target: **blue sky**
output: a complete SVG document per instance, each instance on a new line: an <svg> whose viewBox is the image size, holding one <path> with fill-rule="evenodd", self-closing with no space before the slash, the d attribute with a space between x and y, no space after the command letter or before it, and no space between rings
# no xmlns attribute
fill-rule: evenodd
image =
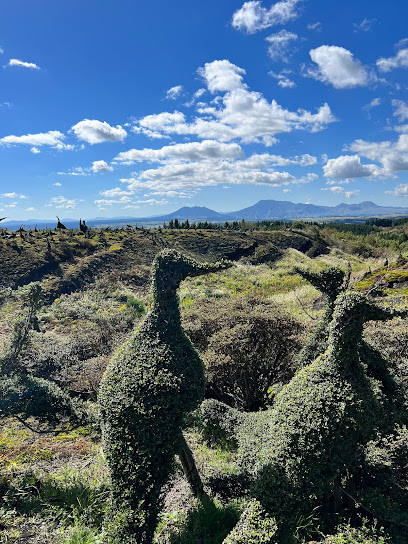
<svg viewBox="0 0 408 544"><path fill-rule="evenodd" d="M170 212L182 206L203 205L219 211L237 210L265 198L332 205L372 200L381 205L408 206L408 31L407 27L408 3L404 0L392 0L388 2L307 0L253 1L209 0L205 3L187 1L81 0L66 2L51 0L2 0L0 26L0 214L13 219L68 217L125 216L145 217Z"/></svg>

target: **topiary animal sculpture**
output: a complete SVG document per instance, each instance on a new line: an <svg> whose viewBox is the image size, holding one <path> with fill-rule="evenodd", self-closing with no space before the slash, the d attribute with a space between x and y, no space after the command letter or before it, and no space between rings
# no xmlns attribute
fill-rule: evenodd
<svg viewBox="0 0 408 544"><path fill-rule="evenodd" d="M331 267L316 273L296 267L294 270L317 289L322 292L325 300L325 311L318 325L315 329L311 337L299 353L297 360L299 366L304 366L311 363L316 357L324 352L327 347L329 332L328 328L332 318L334 310L334 305L337 297L343 289L345 275L344 271L336 267Z"/></svg>
<svg viewBox="0 0 408 544"><path fill-rule="evenodd" d="M142 544L151 542L157 519L160 491L172 470L174 456L180 449L182 441L181 429L185 415L196 407L204 393L204 368L201 359L182 330L177 292L180 282L189 276L197 276L229 267L231 263L200 264L174 250L164 250L154 258L152 274L153 306L141 326L134 333L130 340L121 347L110 363L102 380L99 396L103 426L104 446L111 477L111 499L105 521L105 543Z"/></svg>
<svg viewBox="0 0 408 544"><path fill-rule="evenodd" d="M296 517L310 515L312 510L335 491L341 476L354 471L362 461L364 446L382 426L383 412L381 403L371 381L367 378L365 370L370 361L364 361L362 356L366 354L362 337L364 321L373 320L387 320L406 313L383 309L364 296L349 292L338 297L329 331L328 347L324 353L298 372L277 396L273 409L248 417L238 431L239 452L247 468L255 478L253 492L266 511L276 516L279 531L275 541L281 543L291 542Z"/></svg>

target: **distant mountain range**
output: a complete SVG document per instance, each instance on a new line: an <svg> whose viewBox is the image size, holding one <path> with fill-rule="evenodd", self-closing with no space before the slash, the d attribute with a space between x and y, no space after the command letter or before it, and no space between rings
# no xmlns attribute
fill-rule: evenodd
<svg viewBox="0 0 408 544"><path fill-rule="evenodd" d="M98 217L86 220L89 226L116 226L129 224L150 225L163 223L176 218L183 221L187 220L197 222L201 221L218 222L241 220L255 221L262 220L284 220L330 218L376 217L387 216L408 216L408 208L380 206L370 201L366 201L358 204L347 204L343 203L336 206L319 206L311 204L293 203L289 201L262 200L254 205L235 212L217 212L208 208L199 206L189 207L183 207L169 214L150 217L137 218L128 216L109 218ZM18 229L23 222L25 227L52 228L56 226L56 220L29 219L25 220L4 221L0 223L0 227L6 227L13 230ZM61 221L69 228L78 228L78 219L66 218Z"/></svg>

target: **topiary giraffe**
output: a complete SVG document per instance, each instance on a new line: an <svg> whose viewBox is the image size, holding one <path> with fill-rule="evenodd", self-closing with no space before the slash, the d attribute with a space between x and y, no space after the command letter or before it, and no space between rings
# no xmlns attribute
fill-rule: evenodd
<svg viewBox="0 0 408 544"><path fill-rule="evenodd" d="M153 301L152 308L142 324L119 350L111 361L102 380L99 396L103 426L104 447L111 476L111 499L105 521L105 543L144 544L151 542L156 524L160 491L172 471L174 455L179 452L183 440L181 431L185 415L196 408L203 396L205 383L203 362L182 330L177 292L180 282L189 276L197 276L229 267L231 263L200 264L174 250L164 250L154 258L152 273L152 285Z"/></svg>
<svg viewBox="0 0 408 544"><path fill-rule="evenodd" d="M362 359L367 353L362 337L364 323L369 320L387 320L406 313L383 309L364 296L351 292L340 295L336 302L332 321L329 328L328 346L324 353L298 372L277 396L273 409L247 417L238 432L239 452L247 468L255 479L253 492L265 510L275 516L279 530L275 542L283 543L291 542L296 518L310 515L313 509L335 492L341 475L353 473L362 462L364 445L383 427L384 412L380 394L366 374L366 366L371 363Z"/></svg>

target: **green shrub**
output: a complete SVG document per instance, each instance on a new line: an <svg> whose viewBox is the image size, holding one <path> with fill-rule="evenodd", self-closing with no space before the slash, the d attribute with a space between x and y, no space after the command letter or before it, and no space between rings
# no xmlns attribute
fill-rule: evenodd
<svg viewBox="0 0 408 544"><path fill-rule="evenodd" d="M381 389L375 388L366 375L366 368L371 362L362 358L368 352L361 349L364 322L372 319L383 320L393 318L394 313L377 306L367 298L355 293L346 293L337 299L330 329L328 349L311 364L303 368L277 396L273 409L246 418L238 433L239 451L243 464L256 480L253 491L265 509L276 517L282 543L290 540L297 516L307 516L322 501L327 501L334 491L339 478L357 472L363 461L363 448L384 425L388 418L381 401Z"/></svg>
<svg viewBox="0 0 408 544"><path fill-rule="evenodd" d="M223 544L266 544L279 543L276 539L277 527L275 520L266 513L259 502L254 500L250 502L241 516L239 521L233 530L223 542Z"/></svg>
<svg viewBox="0 0 408 544"><path fill-rule="evenodd" d="M268 389L273 384L289 381L294 373L294 358L300 347L299 337L302 327L300 323L288 315L278 306L272 302L254 297L241 297L229 300L198 301L185 312L184 321L186 331L195 347L202 352L206 367L207 394L239 410L252 411L261 409L269 404Z"/></svg>
<svg viewBox="0 0 408 544"><path fill-rule="evenodd" d="M202 432L205 439L212 445L217 445L225 449L232 450L237 448L237 444L236 435L238 426L243 422L245 415L237 410L229 406L214 399L206 399L200 406L198 410L198 414Z"/></svg>
<svg viewBox="0 0 408 544"><path fill-rule="evenodd" d="M230 264L201 265L173 250L165 250L154 259L152 273L153 306L142 324L119 350L111 361L102 379L99 396L103 424L104 448L111 476L111 497L105 521L105 541L110 543L137 544L151 543L161 501L160 492L172 471L174 456L181 449L183 440L181 430L186 415L196 408L204 393L204 371L202 361L181 328L177 291L181 281L188 276L196 276L225 268Z"/></svg>
<svg viewBox="0 0 408 544"><path fill-rule="evenodd" d="M325 309L324 314L308 341L303 347L299 354L297 359L299 366L304 366L311 363L315 358L326 350L328 344L329 330L329 325L333 316L335 300L342 290L344 281L345 273L341 269L334 267L329 268L316 273L295 267L295 271L310 283L317 289L322 292L325 303Z"/></svg>
<svg viewBox="0 0 408 544"><path fill-rule="evenodd" d="M391 542L388 536L384 532L383 528L377 528L376 524L371 527L364 524L361 528L354 528L349 525L343 525L339 527L338 532L334 535L327 536L322 542L322 544L386 544Z"/></svg>

